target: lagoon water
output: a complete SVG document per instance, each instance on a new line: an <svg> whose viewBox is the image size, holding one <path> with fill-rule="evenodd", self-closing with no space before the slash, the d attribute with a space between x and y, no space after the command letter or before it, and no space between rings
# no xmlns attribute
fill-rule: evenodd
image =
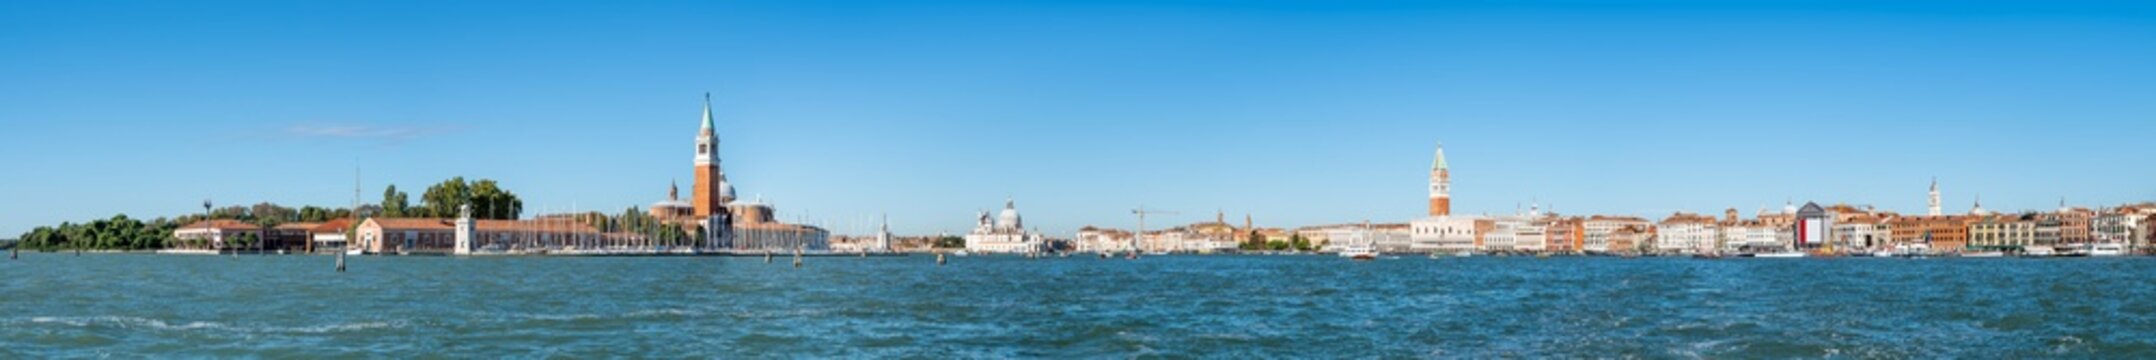
<svg viewBox="0 0 2156 360"><path fill-rule="evenodd" d="M27 254L20 260L0 262L0 358L137 357L403 358L417 356L482 357L726 357L1114 358L1135 357L1718 357L1993 358L2058 357L2156 358L2156 259L1841 259L1391 258L1359 263L1326 256L1172 256L1137 259L961 257L939 268L932 257L811 258L798 270L785 257L767 265L762 258L550 258L354 257L347 273L334 273L330 256L188 256Z"/></svg>

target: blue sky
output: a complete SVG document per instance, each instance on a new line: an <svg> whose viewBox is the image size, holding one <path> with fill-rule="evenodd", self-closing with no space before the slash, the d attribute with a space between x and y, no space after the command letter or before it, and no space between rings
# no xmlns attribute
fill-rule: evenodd
<svg viewBox="0 0 2156 360"><path fill-rule="evenodd" d="M200 202L341 205L351 203L353 168L364 167L362 198L373 203L388 183L412 192L451 176L497 179L536 210L618 210L663 199L669 180L688 181L700 96L713 93L726 170L744 195L773 201L787 220L812 219L842 232L869 229L876 214L887 213L900 233L964 232L974 213L1014 197L1031 225L1060 236L1086 224L1132 227L1137 205L1183 212L1149 222L1163 224L1210 220L1216 210L1271 226L1410 219L1422 214L1430 153L1442 140L1454 168L1456 213L1504 213L1537 199L1561 212L1643 215L1778 207L1787 199L1865 204L1919 213L1930 177L1941 179L1949 211L1964 211L1977 195L1991 209L2045 209L2058 203L2109 204L2156 199L2156 4L2130 1L1643 1L1352 2L1348 1L880 1L435 3L431 2L16 2L0 3L0 148L10 174L0 178L0 234L124 213L143 218L198 211Z"/></svg>

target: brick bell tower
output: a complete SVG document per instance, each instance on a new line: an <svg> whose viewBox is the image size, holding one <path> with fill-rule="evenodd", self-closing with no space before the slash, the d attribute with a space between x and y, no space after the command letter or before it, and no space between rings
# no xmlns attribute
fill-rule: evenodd
<svg viewBox="0 0 2156 360"><path fill-rule="evenodd" d="M723 172L720 166L718 152L718 140L715 133L709 93L705 93L701 128L696 140L696 154L694 160L694 184L690 201L694 209L693 215L700 219L709 217L715 214L722 214L726 211L725 204L731 195Z"/></svg>
<svg viewBox="0 0 2156 360"><path fill-rule="evenodd" d="M1449 216L1450 212L1449 181L1449 169L1445 159L1441 142L1437 148L1430 175L1430 187L1428 212L1431 217Z"/></svg>

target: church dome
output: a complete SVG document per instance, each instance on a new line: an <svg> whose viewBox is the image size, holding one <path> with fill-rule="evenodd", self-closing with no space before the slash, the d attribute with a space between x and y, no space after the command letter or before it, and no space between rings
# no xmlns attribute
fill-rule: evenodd
<svg viewBox="0 0 2156 360"><path fill-rule="evenodd" d="M719 183L719 188L718 195L722 202L731 202L732 200L737 199L734 187L728 181L722 180Z"/></svg>
<svg viewBox="0 0 2156 360"><path fill-rule="evenodd" d="M1007 200L1005 209L1003 209L998 218L998 223L1000 227L1008 229L1023 229L1021 218L1018 212L1015 208L1013 201Z"/></svg>

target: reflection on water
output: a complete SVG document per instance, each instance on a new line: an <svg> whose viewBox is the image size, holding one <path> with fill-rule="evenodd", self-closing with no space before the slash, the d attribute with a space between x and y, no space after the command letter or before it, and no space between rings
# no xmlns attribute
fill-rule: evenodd
<svg viewBox="0 0 2156 360"><path fill-rule="evenodd" d="M101 355L327 357L434 354L459 355L734 357L781 354L823 357L1128 357L1132 356L1441 357L1546 356L1573 357L2156 357L2156 293L2146 283L2156 276L2156 259L1742 259L1484 258L1435 260L1411 257L1357 263L1326 256L1236 257L1152 257L1136 260L963 257L939 268L932 257L813 258L801 269L750 258L353 258L350 273L332 273L333 258L316 256L192 256L29 254L0 268L0 358L80 357Z"/></svg>

